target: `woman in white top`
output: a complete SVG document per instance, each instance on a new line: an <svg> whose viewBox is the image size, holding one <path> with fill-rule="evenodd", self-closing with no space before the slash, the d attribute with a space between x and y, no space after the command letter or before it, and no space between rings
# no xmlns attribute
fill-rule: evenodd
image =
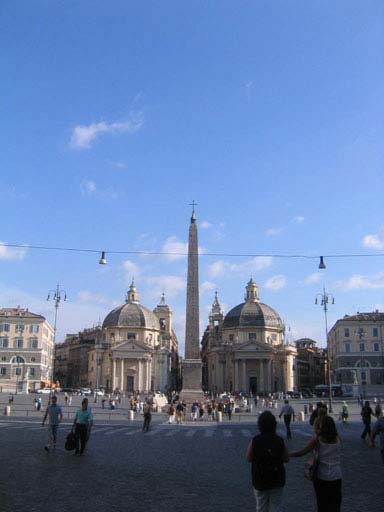
<svg viewBox="0 0 384 512"><path fill-rule="evenodd" d="M306 447L299 451L288 454L291 457L299 457L304 455L313 451L317 452L317 458L318 464L316 477L313 482L316 495L318 512L340 512L342 497L341 450L340 442L334 420L329 416L325 416L322 420L318 436L313 437L309 442Z"/></svg>

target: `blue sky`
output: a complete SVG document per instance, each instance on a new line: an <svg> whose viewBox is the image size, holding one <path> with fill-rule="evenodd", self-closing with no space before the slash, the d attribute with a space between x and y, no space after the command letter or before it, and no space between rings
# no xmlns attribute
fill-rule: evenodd
<svg viewBox="0 0 384 512"><path fill-rule="evenodd" d="M384 252L383 186L384 50L384 5L382 1L329 0L259 1L100 1L4 0L0 8L1 121L2 129L0 159L3 218L0 235L2 243L73 247L107 251L108 265L98 266L98 254L12 249L0 246L0 305L20 305L53 319L53 305L45 301L46 293L59 282L70 298L59 310L58 338L99 322L113 306L122 303L133 274L144 305L153 309L164 289L175 316L175 328L182 347L184 342L186 258L108 254L108 251L185 251L192 200L196 200L201 252L231 254L379 254ZM324 344L324 325L321 308L314 306L314 298L324 287L335 296L336 304L330 307L330 324L345 314L384 308L383 257L326 259L327 270L320 273L317 260L212 256L200 256L201 322L203 330L216 287L226 311L242 301L246 283L251 273L259 286L261 300L275 308L290 328L291 339L307 335Z"/></svg>

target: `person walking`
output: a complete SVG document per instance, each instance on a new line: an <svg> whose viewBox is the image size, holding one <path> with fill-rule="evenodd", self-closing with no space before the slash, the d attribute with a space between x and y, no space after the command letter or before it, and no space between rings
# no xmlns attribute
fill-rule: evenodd
<svg viewBox="0 0 384 512"><path fill-rule="evenodd" d="M50 434L49 439L49 444L43 447L47 452L54 451L56 447L57 439L58 428L59 424L63 419L63 415L61 407L57 403L57 397L52 395L52 402L48 405L42 422L43 427L48 416L49 418L49 430Z"/></svg>
<svg viewBox="0 0 384 512"><path fill-rule="evenodd" d="M340 512L342 499L341 447L335 423L332 417L325 415L322 419L319 435L314 436L303 449L289 454L290 458L303 456L311 452L315 453L317 463L316 474L313 481L317 504L317 512Z"/></svg>
<svg viewBox="0 0 384 512"><path fill-rule="evenodd" d="M151 420L151 405L150 403L146 401L143 408L144 421L143 424L143 432L148 432Z"/></svg>
<svg viewBox="0 0 384 512"><path fill-rule="evenodd" d="M287 439L291 439L292 435L290 425L293 418L293 422L295 418L295 414L294 410L287 399L286 399L279 415L280 420L282 416L283 416L286 429Z"/></svg>
<svg viewBox="0 0 384 512"><path fill-rule="evenodd" d="M380 448L381 456L383 464L384 466L384 417L380 416L373 427L370 436L370 445L373 449L375 446L375 436L378 435L380 436Z"/></svg>
<svg viewBox="0 0 384 512"><path fill-rule="evenodd" d="M42 406L42 398L40 397L38 397L37 402L37 410L40 411Z"/></svg>
<svg viewBox="0 0 384 512"><path fill-rule="evenodd" d="M361 412L362 420L364 425L364 429L361 435L361 439L366 439L365 438L368 433L368 437L370 437L371 431L371 416L375 416L370 406L370 402L369 401L365 401L364 405L362 408Z"/></svg>
<svg viewBox="0 0 384 512"><path fill-rule="evenodd" d="M309 422L311 426L314 426L315 421L319 414L319 411L321 415L321 409L324 409L324 407L327 411L327 406L322 402L318 402L316 405L316 409L313 410L311 414Z"/></svg>
<svg viewBox="0 0 384 512"><path fill-rule="evenodd" d="M378 420L382 415L382 408L380 399L379 399L376 404L375 407L375 415Z"/></svg>
<svg viewBox="0 0 384 512"><path fill-rule="evenodd" d="M232 415L233 407L231 402L228 402L227 409L228 419L230 422Z"/></svg>
<svg viewBox="0 0 384 512"><path fill-rule="evenodd" d="M83 454L88 440L90 435L93 424L93 416L91 410L88 406L88 399L84 398L82 401L81 408L77 410L74 421L73 426L74 434L75 432L76 442L75 455Z"/></svg>
<svg viewBox="0 0 384 512"><path fill-rule="evenodd" d="M184 408L182 403L180 402L179 402L176 407L177 424L182 424L183 422L183 414Z"/></svg>
<svg viewBox="0 0 384 512"><path fill-rule="evenodd" d="M269 411L265 411L258 417L258 426L260 434L255 436L250 442L247 449L246 456L247 460L252 464L252 478L253 490L256 502L256 512L279 512L283 497L283 490L285 483L285 472L284 463L289 461L288 452L283 439L276 434L276 430L277 424L275 416Z"/></svg>
<svg viewBox="0 0 384 512"><path fill-rule="evenodd" d="M342 422L343 424L347 424L348 417L349 417L348 405L345 401L342 403L341 410L341 416Z"/></svg>

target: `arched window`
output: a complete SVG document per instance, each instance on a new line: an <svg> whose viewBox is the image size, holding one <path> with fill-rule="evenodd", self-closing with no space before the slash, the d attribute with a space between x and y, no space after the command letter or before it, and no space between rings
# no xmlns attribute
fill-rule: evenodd
<svg viewBox="0 0 384 512"><path fill-rule="evenodd" d="M11 359L11 364L23 364L25 363L25 359L23 357L19 356L13 356Z"/></svg>

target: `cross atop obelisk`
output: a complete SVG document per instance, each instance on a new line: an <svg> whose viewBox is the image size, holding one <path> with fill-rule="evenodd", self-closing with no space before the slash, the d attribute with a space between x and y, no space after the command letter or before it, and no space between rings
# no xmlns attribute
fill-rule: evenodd
<svg viewBox="0 0 384 512"><path fill-rule="evenodd" d="M180 396L187 401L202 399L202 366L200 354L199 315L199 287L198 264L198 237L195 210L196 204L194 200L191 205L192 209L191 221L189 229L188 254L188 271L187 286L186 309L185 353L185 359L183 365L183 389Z"/></svg>

